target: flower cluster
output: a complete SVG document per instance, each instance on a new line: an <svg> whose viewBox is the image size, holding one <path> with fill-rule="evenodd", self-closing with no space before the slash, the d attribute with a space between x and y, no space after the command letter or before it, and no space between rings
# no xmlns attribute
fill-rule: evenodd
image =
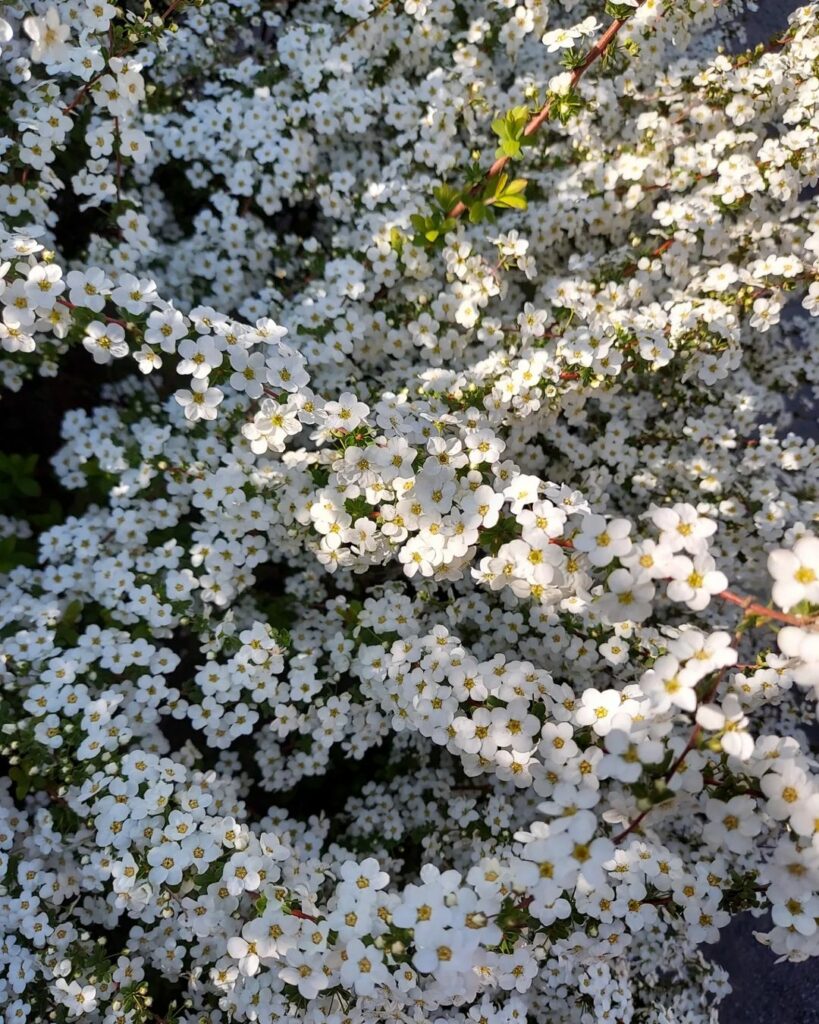
<svg viewBox="0 0 819 1024"><path fill-rule="evenodd" d="M522 3L204 0L142 11L97 0L13 0L0 17L0 375L7 391L34 388L78 357L101 380L96 401L66 413L50 470L66 501L58 516L1 515L2 543L29 556L0 566L0 1000L7 1020L123 1024L300 1021L310 1024L712 1021L728 979L702 952L736 913L770 914L759 939L794 962L819 955L819 783L810 736L819 697L819 451L798 417L819 395L819 216L809 190L819 178L819 4L802 6L769 44L745 50L734 29L738 4L527 0Z"/></svg>

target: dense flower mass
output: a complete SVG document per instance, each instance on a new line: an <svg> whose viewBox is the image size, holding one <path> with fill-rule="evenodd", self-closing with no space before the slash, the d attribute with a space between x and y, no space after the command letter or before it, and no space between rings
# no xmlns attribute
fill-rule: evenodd
<svg viewBox="0 0 819 1024"><path fill-rule="evenodd" d="M819 780L810 740L819 694L819 454L796 420L819 396L819 205L819 3L801 7L770 43L747 49L735 0L383 0L172 0L165 9L103 0L11 0L0 17L0 375L13 393L79 359L105 381L95 402L66 414L52 468L67 498L57 518L0 517L0 754L0 1001L6 1021L116 1023L478 1024L712 1021L728 980L706 953L734 914L754 912L761 941L794 962L819 954Z"/></svg>

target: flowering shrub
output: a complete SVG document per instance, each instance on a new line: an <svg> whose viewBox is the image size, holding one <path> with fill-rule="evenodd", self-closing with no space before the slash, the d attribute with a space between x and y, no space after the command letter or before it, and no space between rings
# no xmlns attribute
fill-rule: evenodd
<svg viewBox="0 0 819 1024"><path fill-rule="evenodd" d="M8 771L0 793L0 993L6 1021L203 1022L646 1022L712 1021L727 978L700 950L740 911L766 918L759 939L791 961L819 954L819 784L807 731L819 693L819 554L816 443L794 431L795 402L818 397L819 208L809 189L819 179L819 3L798 9L778 39L743 50L737 3L455 0L210 0L160 9L92 0L5 4L0 30L2 376L7 390L55 374L70 347L111 372L95 407L66 414L53 469L70 500L49 526L3 515L0 740ZM6 455L0 469L26 501L38 494L28 461Z"/></svg>

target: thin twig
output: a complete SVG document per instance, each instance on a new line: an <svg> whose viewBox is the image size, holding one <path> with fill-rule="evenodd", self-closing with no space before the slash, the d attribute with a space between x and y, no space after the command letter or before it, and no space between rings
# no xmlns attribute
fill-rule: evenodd
<svg viewBox="0 0 819 1024"><path fill-rule="evenodd" d="M111 323L119 325L124 329L128 329L128 323L125 321L111 317L101 313L100 315L107 323ZM58 297L56 301L60 304L71 310L78 308L77 305L62 297Z"/></svg>
<svg viewBox="0 0 819 1024"><path fill-rule="evenodd" d="M790 625L803 627L813 625L817 620L817 616L800 616L783 613L762 604L752 597L743 597L727 590L719 593L715 596L740 607L748 614Z"/></svg>

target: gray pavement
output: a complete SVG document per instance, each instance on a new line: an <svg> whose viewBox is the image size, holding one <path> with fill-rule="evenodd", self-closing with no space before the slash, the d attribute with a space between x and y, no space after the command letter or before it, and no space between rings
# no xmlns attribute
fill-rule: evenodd
<svg viewBox="0 0 819 1024"><path fill-rule="evenodd" d="M729 974L732 992L719 1006L719 1024L819 1024L819 963L815 960L798 963L776 963L776 956L754 938L753 931L767 931L767 923L745 914L733 920L723 932L720 942L715 946L706 946L703 950L705 956L721 964Z"/></svg>
<svg viewBox="0 0 819 1024"><path fill-rule="evenodd" d="M793 0L760 0L755 11L750 10L751 4L746 4L746 11L744 19L751 46L768 40L781 33L786 26L789 13L799 7L800 3Z"/></svg>

